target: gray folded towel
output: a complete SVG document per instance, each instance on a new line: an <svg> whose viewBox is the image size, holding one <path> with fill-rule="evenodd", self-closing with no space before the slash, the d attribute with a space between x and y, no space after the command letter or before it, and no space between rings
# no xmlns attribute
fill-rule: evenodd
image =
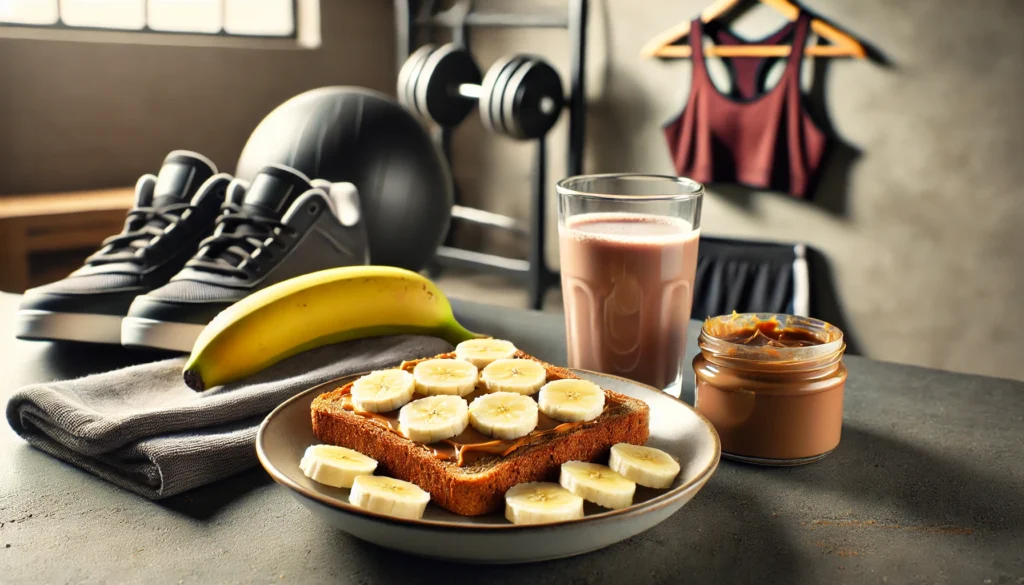
<svg viewBox="0 0 1024 585"><path fill-rule="evenodd" d="M324 382L350 374L396 365L402 361L451 351L451 345L440 339L418 336L399 336L359 340L320 348L294 356L240 382L197 393L186 387L181 377L185 358L176 358L71 380L28 386L16 392L7 405L7 419L15 431L34 447L79 467L121 487L155 500L174 495L248 469L257 463L254 442L258 426L267 413L289 397Z"/></svg>

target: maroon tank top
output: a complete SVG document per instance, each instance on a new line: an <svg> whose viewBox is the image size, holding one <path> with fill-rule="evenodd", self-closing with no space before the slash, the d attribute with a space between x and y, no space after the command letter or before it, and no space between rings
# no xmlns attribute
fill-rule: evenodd
<svg viewBox="0 0 1024 585"><path fill-rule="evenodd" d="M678 117L666 125L664 129L677 174L705 183L738 183L754 188L787 192L796 197L805 198L814 179L826 147L827 136L813 121L804 105L800 82L800 70L811 21L809 13L802 12L797 20L756 44L777 44L787 37L792 36L792 50L783 73L776 86L764 92L764 75L774 58L733 58L730 67L734 97L724 95L714 85L709 75L703 52L704 25L699 19L692 21L689 41L692 51L692 80L688 102ZM712 37L721 44L746 44L743 40L723 30Z"/></svg>

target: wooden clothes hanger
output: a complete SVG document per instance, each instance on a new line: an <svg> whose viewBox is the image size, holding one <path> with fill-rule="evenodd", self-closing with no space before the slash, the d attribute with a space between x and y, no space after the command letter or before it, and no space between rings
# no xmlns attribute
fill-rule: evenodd
<svg viewBox="0 0 1024 585"><path fill-rule="evenodd" d="M839 30L821 19L815 17L811 22L811 30L832 43L828 45L814 45L806 48L805 55L823 57L846 57L863 58L867 55L864 46L852 36ZM641 57L690 58L692 50L688 44L674 44L687 37L691 28L690 22L684 22L660 34L647 43L641 51ZM706 56L727 57L784 57L790 55L792 47L788 45L712 45L704 50ZM702 22L707 23L718 18L736 7L742 0L718 0L703 10L700 16ZM774 9L791 21L796 21L802 9L790 0L756 0Z"/></svg>

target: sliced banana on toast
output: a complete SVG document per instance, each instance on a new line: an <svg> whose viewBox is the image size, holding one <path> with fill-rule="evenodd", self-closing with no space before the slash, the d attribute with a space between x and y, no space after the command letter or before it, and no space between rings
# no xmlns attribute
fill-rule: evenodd
<svg viewBox="0 0 1024 585"><path fill-rule="evenodd" d="M354 450L338 446L322 444L308 447L300 461L300 468L307 477L319 483L340 488L350 488L357 477L365 475L372 475L378 465L377 461Z"/></svg>
<svg viewBox="0 0 1024 585"><path fill-rule="evenodd" d="M484 368L481 374L481 380L490 392L513 392L525 395L535 394L545 383L547 378L547 372L543 365L533 360L525 359L502 359L494 361Z"/></svg>
<svg viewBox="0 0 1024 585"><path fill-rule="evenodd" d="M525 436L534 430L538 423L538 405L532 398L513 392L496 392L477 397L469 406L470 424L479 432L498 439L515 439Z"/></svg>
<svg viewBox="0 0 1024 585"><path fill-rule="evenodd" d="M351 389L351 394L354 405L361 410L375 413L386 412L398 409L412 400L415 390L414 376L405 370L399 369L389 369L372 372L361 377L354 382Z"/></svg>
<svg viewBox="0 0 1024 585"><path fill-rule="evenodd" d="M510 341L495 339L471 339L458 344L455 349L456 358L469 362L482 369L497 360L511 358L515 356L517 349Z"/></svg>
<svg viewBox="0 0 1024 585"><path fill-rule="evenodd" d="M349 499L350 504L372 512L380 513L402 518L415 519L421 519L430 499L430 494L412 483L384 476L363 475L356 478L351 488Z"/></svg>
<svg viewBox="0 0 1024 585"><path fill-rule="evenodd" d="M569 491L587 500L604 507L614 509L624 508L631 505L636 486L634 482L617 473L607 466L592 463L577 461L570 461L561 466L559 484Z"/></svg>
<svg viewBox="0 0 1024 585"><path fill-rule="evenodd" d="M463 360L438 358L425 360L417 364L413 370L416 392L425 396L449 395L464 396L472 393L478 380L478 368L471 363Z"/></svg>
<svg viewBox="0 0 1024 585"><path fill-rule="evenodd" d="M656 448L634 445L626 443L619 443L611 447L609 467L617 473L638 484L647 487L661 489L669 488L680 471L680 464L668 454Z"/></svg>
<svg viewBox="0 0 1024 585"><path fill-rule="evenodd" d="M588 421L599 417L603 412L605 400L605 393L598 385L586 380L576 379L563 379L547 383L541 388L538 399L540 411L557 421L568 422Z"/></svg>
<svg viewBox="0 0 1024 585"><path fill-rule="evenodd" d="M469 424L469 410L466 400L458 396L438 395L414 400L401 408L398 419L402 434L413 441L421 443L432 443L453 437L463 432Z"/></svg>
<svg viewBox="0 0 1024 585"><path fill-rule="evenodd" d="M555 522L582 518L584 514L582 498L570 492L558 484L547 482L530 482L516 485L507 491L505 495L506 502L505 517L514 524L535 524Z"/></svg>

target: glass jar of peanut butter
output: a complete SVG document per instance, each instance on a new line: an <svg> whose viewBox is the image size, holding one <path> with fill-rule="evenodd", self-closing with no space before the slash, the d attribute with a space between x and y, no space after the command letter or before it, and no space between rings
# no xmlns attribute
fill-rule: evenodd
<svg viewBox="0 0 1024 585"><path fill-rule="evenodd" d="M780 314L733 314L706 319L697 342L701 350L693 362L696 379L695 408L712 422L720 436L723 457L756 464L782 466L810 463L825 457L840 443L843 399L847 370L842 361L845 345L842 331L829 323L811 318Z"/></svg>

